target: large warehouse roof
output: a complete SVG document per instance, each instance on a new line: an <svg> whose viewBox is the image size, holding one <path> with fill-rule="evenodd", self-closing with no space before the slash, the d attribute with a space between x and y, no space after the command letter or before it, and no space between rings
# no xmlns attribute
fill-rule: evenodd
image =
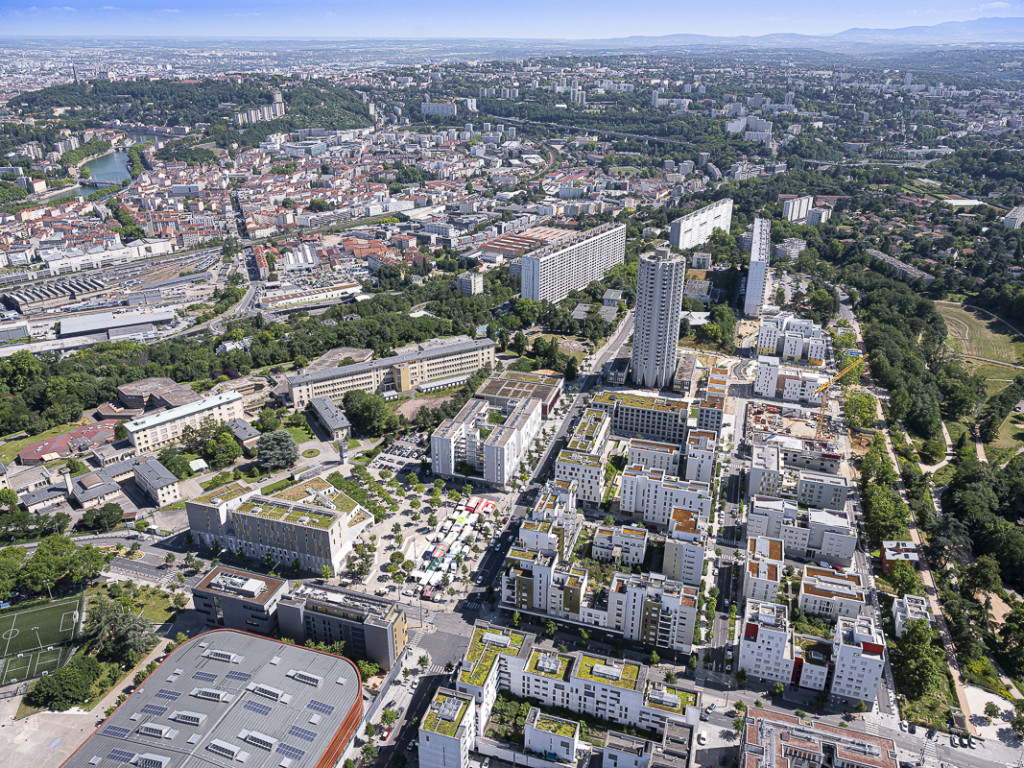
<svg viewBox="0 0 1024 768"><path fill-rule="evenodd" d="M175 313L171 311L145 312L125 312L118 314L105 311L61 319L61 336L72 336L135 325L149 323L158 324L174 321Z"/></svg>
<svg viewBox="0 0 1024 768"><path fill-rule="evenodd" d="M362 717L362 695L358 669L347 659L266 638L230 630L217 630L199 635L176 650L63 765L67 768L182 768L187 765L219 768L237 761L249 768L313 768L319 765L335 765Z"/></svg>

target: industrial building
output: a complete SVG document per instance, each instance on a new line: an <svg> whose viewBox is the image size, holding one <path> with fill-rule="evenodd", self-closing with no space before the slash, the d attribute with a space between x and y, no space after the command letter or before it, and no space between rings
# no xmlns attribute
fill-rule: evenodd
<svg viewBox="0 0 1024 768"><path fill-rule="evenodd" d="M64 763L62 768L124 768L127 764L143 768L218 768L238 762L250 768L279 768L283 766L334 766L355 734L364 712L359 670L350 660L288 643L232 630L216 630L196 636L175 650Z"/></svg>

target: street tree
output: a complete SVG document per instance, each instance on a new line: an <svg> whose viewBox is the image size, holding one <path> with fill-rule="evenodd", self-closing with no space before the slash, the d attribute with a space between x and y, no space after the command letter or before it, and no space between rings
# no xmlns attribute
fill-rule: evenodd
<svg viewBox="0 0 1024 768"><path fill-rule="evenodd" d="M258 461L263 468L273 471L293 466L299 460L299 449L290 433L284 430L279 430L272 432L266 433L261 436L257 445Z"/></svg>

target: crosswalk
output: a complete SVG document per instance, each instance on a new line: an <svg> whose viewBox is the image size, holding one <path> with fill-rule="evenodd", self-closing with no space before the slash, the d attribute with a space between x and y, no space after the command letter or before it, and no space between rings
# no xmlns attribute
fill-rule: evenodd
<svg viewBox="0 0 1024 768"><path fill-rule="evenodd" d="M441 674L445 673L445 666L441 664L431 664L428 669L427 672L428 675L434 675Z"/></svg>

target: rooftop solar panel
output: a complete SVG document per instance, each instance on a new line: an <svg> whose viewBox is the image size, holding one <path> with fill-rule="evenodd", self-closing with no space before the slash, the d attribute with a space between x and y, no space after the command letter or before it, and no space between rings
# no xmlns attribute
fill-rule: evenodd
<svg viewBox="0 0 1024 768"><path fill-rule="evenodd" d="M289 728L288 734L309 742L313 742L316 738L316 733L312 731L294 725Z"/></svg>
<svg viewBox="0 0 1024 768"><path fill-rule="evenodd" d="M268 715L271 711L271 707L251 700L245 702L243 706L244 709L251 711L264 716Z"/></svg>

